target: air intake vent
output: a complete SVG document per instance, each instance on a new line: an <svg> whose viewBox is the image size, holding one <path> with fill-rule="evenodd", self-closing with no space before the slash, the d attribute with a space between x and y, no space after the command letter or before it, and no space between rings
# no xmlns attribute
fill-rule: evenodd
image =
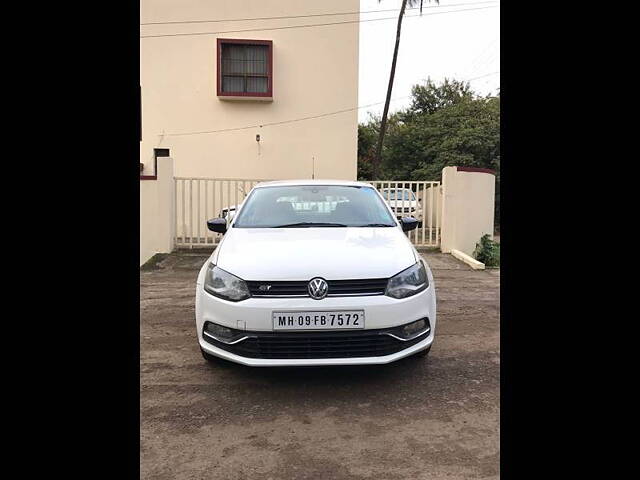
<svg viewBox="0 0 640 480"><path fill-rule="evenodd" d="M390 330L373 330L338 332L298 332L294 333L268 332L244 332L250 337L238 343L230 345L219 342L207 336L203 337L205 341L219 348L244 357L254 358L277 359L349 358L386 356L398 352L424 340L423 336L404 342L385 334L386 331L394 331Z"/></svg>
<svg viewBox="0 0 640 480"><path fill-rule="evenodd" d="M349 296L359 296L384 295L388 281L388 279L363 279L341 280L328 280L328 297ZM246 281L252 297L308 297L308 281Z"/></svg>

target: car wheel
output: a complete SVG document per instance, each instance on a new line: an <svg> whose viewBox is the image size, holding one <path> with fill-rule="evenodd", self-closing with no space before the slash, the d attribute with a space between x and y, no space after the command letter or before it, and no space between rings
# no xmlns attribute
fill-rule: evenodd
<svg viewBox="0 0 640 480"><path fill-rule="evenodd" d="M208 362L212 364L219 364L223 361L220 358L210 354L204 350L205 349L200 348L203 358Z"/></svg>
<svg viewBox="0 0 640 480"><path fill-rule="evenodd" d="M413 355L413 357L419 358L423 358L428 356L429 352L430 352L431 346L430 346L425 349L420 351Z"/></svg>

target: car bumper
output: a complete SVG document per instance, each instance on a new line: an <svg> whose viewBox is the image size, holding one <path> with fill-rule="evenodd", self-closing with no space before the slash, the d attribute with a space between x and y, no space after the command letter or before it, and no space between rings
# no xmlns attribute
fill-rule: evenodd
<svg viewBox="0 0 640 480"><path fill-rule="evenodd" d="M327 366L354 365L368 365L385 364L393 362L414 354L426 349L433 343L433 329L426 338L418 343L396 353L384 356L370 357L326 358L282 359L251 358L238 355L221 349L211 345L200 337L200 345L203 350L210 354L214 355L223 359L248 366L257 367Z"/></svg>
<svg viewBox="0 0 640 480"><path fill-rule="evenodd" d="M435 291L432 285L419 294L400 300L384 296L328 297L320 301L309 298L252 298L239 302L231 302L209 295L199 284L196 297L196 321L197 333L200 346L205 352L230 361L250 366L312 366L386 364L416 353L429 347L433 341L436 323ZM272 312L285 310L296 311L323 311L340 309L349 310L362 309L365 313L365 331L397 327L426 317L430 324L430 331L423 339L391 354L379 356L336 358L259 358L240 355L215 346L203 338L203 327L207 321L238 330L273 334ZM334 332L346 330L331 330Z"/></svg>

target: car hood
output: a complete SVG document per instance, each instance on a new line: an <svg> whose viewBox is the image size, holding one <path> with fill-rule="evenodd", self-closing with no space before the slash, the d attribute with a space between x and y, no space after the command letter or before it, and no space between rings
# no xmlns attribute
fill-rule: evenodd
<svg viewBox="0 0 640 480"><path fill-rule="evenodd" d="M214 257L214 261L221 268L245 280L308 280L317 276L330 280L368 278L388 278L416 263L413 247L404 233L397 227L362 227L330 228L231 228L226 234Z"/></svg>

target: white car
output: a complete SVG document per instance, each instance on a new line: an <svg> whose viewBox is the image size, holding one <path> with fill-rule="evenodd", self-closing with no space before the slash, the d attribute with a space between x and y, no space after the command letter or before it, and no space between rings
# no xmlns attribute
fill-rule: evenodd
<svg viewBox="0 0 640 480"><path fill-rule="evenodd" d="M228 207L224 207L220 212L219 217L224 219L228 222L226 223L230 224L235 214L237 209L237 205L233 205Z"/></svg>
<svg viewBox="0 0 640 480"><path fill-rule="evenodd" d="M422 222L423 213L421 204L412 190L404 188L385 188L380 191L398 219L404 216L414 218L420 222Z"/></svg>
<svg viewBox="0 0 640 480"><path fill-rule="evenodd" d="M384 364L418 353L427 354L433 342L436 323L436 299L432 272L403 232L416 228L417 220L410 218L396 219L378 191L369 184L345 181L302 180L260 183L254 187L228 226L226 219L218 218L207 221L209 229L224 234L220 243L199 271L196 288L196 326L199 345L205 359L215 361L218 357L249 366L299 366Z"/></svg>

